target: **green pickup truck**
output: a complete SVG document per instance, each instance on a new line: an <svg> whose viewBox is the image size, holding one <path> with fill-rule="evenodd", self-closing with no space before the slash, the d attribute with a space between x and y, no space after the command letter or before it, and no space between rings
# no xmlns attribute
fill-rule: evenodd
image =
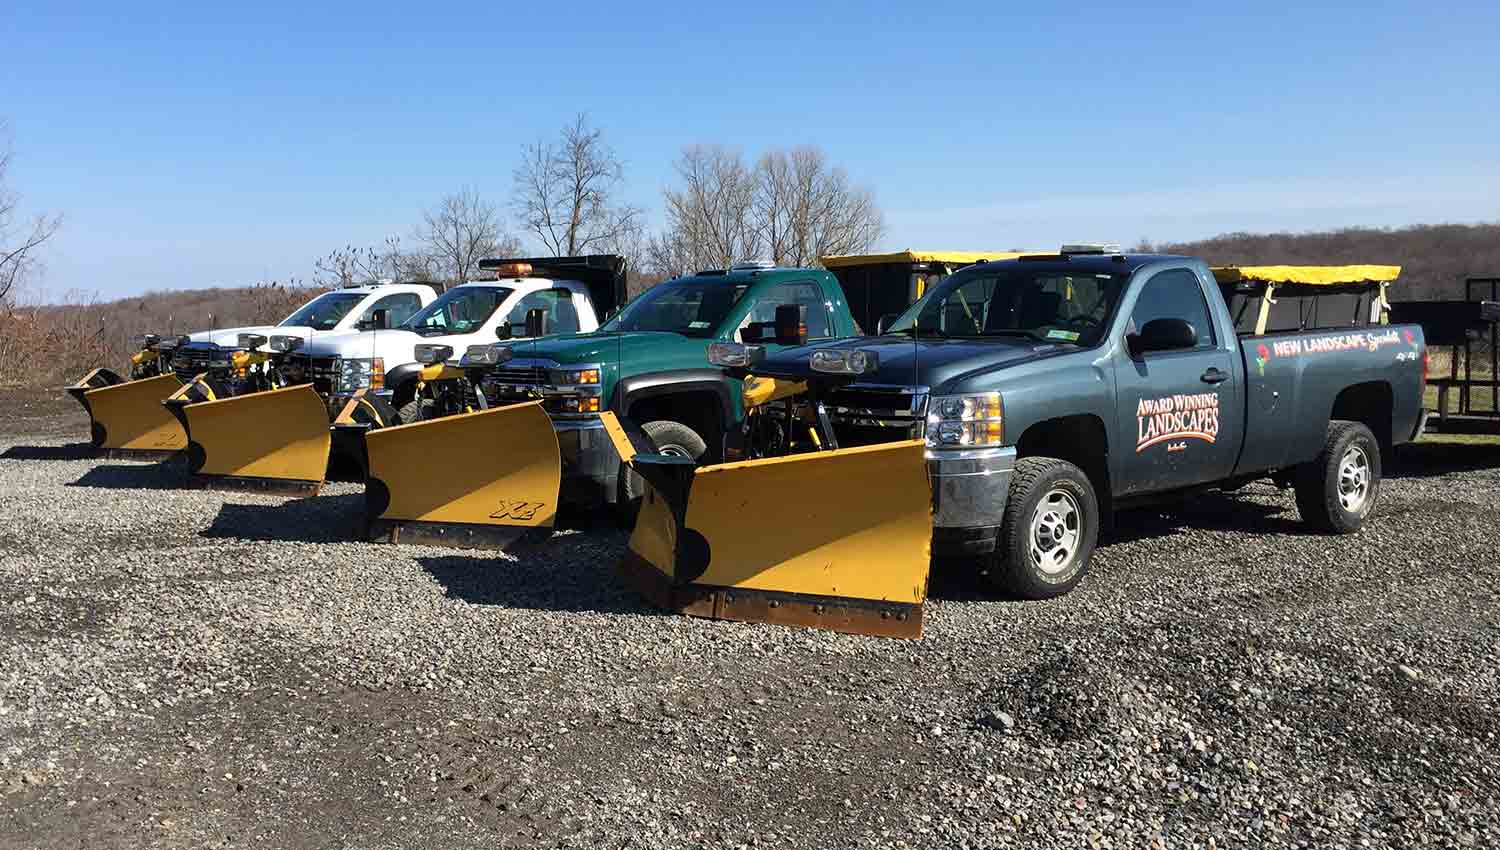
<svg viewBox="0 0 1500 850"><path fill-rule="evenodd" d="M595 332L470 348L458 362L481 408L540 399L551 417L560 445L563 481L561 500L575 504L628 503L640 494L639 481L621 465L598 415L607 410L636 424L661 452L714 463L731 455L743 416L742 384L708 362L708 347L714 342L754 342L771 347L854 336L860 333L836 277L823 270L772 267L758 263L702 272L664 282L635 298Z"/></svg>

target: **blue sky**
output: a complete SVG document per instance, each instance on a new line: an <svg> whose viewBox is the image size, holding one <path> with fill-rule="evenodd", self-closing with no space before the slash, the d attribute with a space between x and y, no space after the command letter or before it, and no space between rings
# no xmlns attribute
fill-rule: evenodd
<svg viewBox="0 0 1500 850"><path fill-rule="evenodd" d="M1225 232L1500 219L1500 69L1493 56L1500 4L1224 4L1142 5L923 3L897 7L769 2L754 5L442 3L371 9L372 4L265 3L228 10L201 4L10 2L0 16L0 110L16 153L11 179L32 211L62 211L67 225L47 251L46 290L121 294L309 275L314 259L343 244L376 244L388 234L408 234L423 208L466 184L504 205L522 143L553 134L577 112L587 112L627 163L628 196L660 224L660 194L682 145L719 142L755 155L766 148L815 143L875 193L887 216L885 247L984 249L1050 246L1068 239L1189 239Z"/></svg>

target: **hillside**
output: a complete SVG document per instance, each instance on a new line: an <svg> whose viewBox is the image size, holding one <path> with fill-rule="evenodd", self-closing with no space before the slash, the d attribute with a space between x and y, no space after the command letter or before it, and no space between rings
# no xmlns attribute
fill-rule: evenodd
<svg viewBox="0 0 1500 850"><path fill-rule="evenodd" d="M1398 284L1392 288L1392 300L1425 300L1463 297L1463 280L1470 276L1500 276L1500 224L1474 225L1422 225L1398 229L1354 229L1302 234L1263 234L1231 233L1196 242L1155 244L1155 250L1203 256L1215 265L1373 263L1402 265L1404 271Z"/></svg>

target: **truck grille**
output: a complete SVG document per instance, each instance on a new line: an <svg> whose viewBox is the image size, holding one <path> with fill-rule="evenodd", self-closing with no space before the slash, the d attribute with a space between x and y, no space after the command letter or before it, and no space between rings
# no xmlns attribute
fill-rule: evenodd
<svg viewBox="0 0 1500 850"><path fill-rule="evenodd" d="M287 357L287 369L292 380L311 383L317 393L327 396L337 391L340 379L339 359L335 357L311 357L307 355L294 353Z"/></svg>
<svg viewBox="0 0 1500 850"><path fill-rule="evenodd" d="M198 375L209 371L210 363L215 353L213 349L181 347L176 351L171 361L172 370L181 381L185 383L190 382Z"/></svg>
<svg viewBox="0 0 1500 850"><path fill-rule="evenodd" d="M547 370L539 366L528 366L516 367L512 366L493 369L486 374L486 383L491 382L499 384L510 384L537 385L546 384L548 380Z"/></svg>
<svg viewBox="0 0 1500 850"><path fill-rule="evenodd" d="M833 393L824 404L841 446L856 446L923 437L925 428L927 393L925 388L893 387L852 385Z"/></svg>

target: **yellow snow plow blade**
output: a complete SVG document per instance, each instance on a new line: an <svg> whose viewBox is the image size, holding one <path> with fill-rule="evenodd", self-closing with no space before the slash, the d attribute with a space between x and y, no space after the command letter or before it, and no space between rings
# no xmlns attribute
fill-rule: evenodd
<svg viewBox="0 0 1500 850"><path fill-rule="evenodd" d="M65 390L80 402L90 417L91 444L98 451L111 457L153 459L165 457L187 447L187 439L182 427L160 403L182 387L181 381L173 374L132 381L124 381L107 369L95 369Z"/></svg>
<svg viewBox="0 0 1500 850"><path fill-rule="evenodd" d="M623 578L659 606L709 618L813 627L849 633L919 638L930 562L931 506L922 441L909 441L693 468L685 459L635 453L628 437L612 428L616 448L646 482L642 504L621 570Z"/></svg>
<svg viewBox="0 0 1500 850"><path fill-rule="evenodd" d="M325 404L310 384L220 399L197 380L163 403L178 417L187 434L187 449L192 485L201 487L299 494L316 494L324 481L330 446L329 422Z"/></svg>
<svg viewBox="0 0 1500 850"><path fill-rule="evenodd" d="M370 430L364 434L367 458L366 503L368 538L374 541L433 544L469 548L504 548L525 537L550 535L555 519L561 481L561 452L551 420L539 402L528 402L410 424Z"/></svg>

